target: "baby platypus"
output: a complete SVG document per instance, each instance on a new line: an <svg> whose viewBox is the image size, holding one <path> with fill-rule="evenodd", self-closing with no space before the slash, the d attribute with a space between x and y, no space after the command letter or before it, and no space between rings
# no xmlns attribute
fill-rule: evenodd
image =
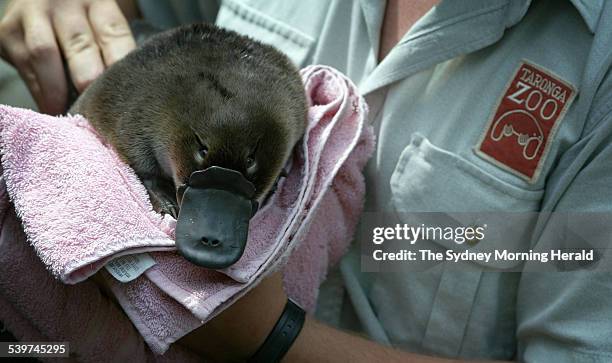
<svg viewBox="0 0 612 363"><path fill-rule="evenodd" d="M238 171L255 186L257 200L261 201L270 191L280 174L296 143L303 135L306 121L307 103L303 86L298 71L287 57L275 49L234 32L203 24L198 24L177 28L155 35L104 72L77 100L68 112L83 114L98 132L136 172L148 190L155 210L176 216L181 202L181 190L185 188L192 173L214 165Z"/></svg>

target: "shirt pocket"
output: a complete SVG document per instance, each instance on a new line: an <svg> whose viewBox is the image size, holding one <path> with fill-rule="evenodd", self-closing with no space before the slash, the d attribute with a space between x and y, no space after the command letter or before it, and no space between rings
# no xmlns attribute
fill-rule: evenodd
<svg viewBox="0 0 612 363"><path fill-rule="evenodd" d="M254 39L273 46L287 55L296 66L301 67L306 65L307 58L315 41L311 36L248 5L236 0L225 0L222 3L217 16L216 24L224 28L229 29L248 36Z"/></svg>
<svg viewBox="0 0 612 363"><path fill-rule="evenodd" d="M499 249L506 249L510 252L528 251L529 247L532 227L536 220L537 214L543 194L543 190L532 190L513 185L498 178L457 154L442 149L430 143L428 139L419 134L413 134L410 143L402 152L390 182L392 204L400 221L407 224L413 224L420 219L427 227L431 223L465 227L483 227L484 237L475 243L466 243L448 239L431 239L431 241L447 249L469 249L474 252L489 252ZM485 266L506 269L517 265L521 261L491 260L474 262Z"/></svg>
<svg viewBox="0 0 612 363"><path fill-rule="evenodd" d="M474 245L466 243L459 245L453 240L429 240L416 242L419 248L437 250L453 249L474 252L489 252L499 249L529 251L530 227L534 221L543 195L543 190L532 190L504 181L456 153L445 150L434 145L422 135L413 134L410 143L402 152L390 182L392 204L400 222L414 225L414 216L430 212L449 217L445 220L434 219L438 222L465 226L485 223L499 215L502 220L510 218L511 222L504 223L497 231L486 229L484 238ZM500 277L499 284L488 282L483 285L483 271L511 269L520 263L519 261L474 261L457 265L447 261L441 269L438 282L428 287L433 300L420 312L429 319L425 324L420 348L424 351L437 352L450 357L460 356L480 345L480 341L486 341L498 336L498 341L492 342L488 352L471 352L482 356L493 355L493 351L513 351L513 329L496 333L490 329L515 319L513 301L491 301L483 298L493 296L501 289L511 295L517 288ZM469 219L475 216L481 217L479 223ZM517 238L503 239L509 234L514 234ZM498 305L507 305L508 309L499 309ZM490 312L483 316L479 311Z"/></svg>

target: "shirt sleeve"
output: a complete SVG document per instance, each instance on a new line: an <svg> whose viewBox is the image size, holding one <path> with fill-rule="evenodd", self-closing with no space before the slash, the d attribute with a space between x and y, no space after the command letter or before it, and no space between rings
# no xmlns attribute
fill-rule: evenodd
<svg viewBox="0 0 612 363"><path fill-rule="evenodd" d="M523 272L517 298L517 337L519 346L518 355L519 361L530 362L612 362L612 271L611 254L601 247L602 258L597 263L568 272ZM554 205L553 212L568 212L569 219L575 212L587 212L595 218L612 217L612 114L611 109L592 130L566 152L560 161L556 172L550 176L547 199ZM604 236L612 242L612 218L607 223L599 224L595 232L600 236ZM560 225L548 222L543 228L542 237Z"/></svg>

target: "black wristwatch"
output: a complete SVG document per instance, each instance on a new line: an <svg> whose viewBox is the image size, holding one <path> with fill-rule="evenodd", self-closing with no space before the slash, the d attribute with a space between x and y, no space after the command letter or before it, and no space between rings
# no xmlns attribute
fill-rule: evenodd
<svg viewBox="0 0 612 363"><path fill-rule="evenodd" d="M275 363L280 362L291 346L301 331L305 320L305 311L290 299L288 299L283 312L271 332L267 337L264 342L248 361L248 363Z"/></svg>

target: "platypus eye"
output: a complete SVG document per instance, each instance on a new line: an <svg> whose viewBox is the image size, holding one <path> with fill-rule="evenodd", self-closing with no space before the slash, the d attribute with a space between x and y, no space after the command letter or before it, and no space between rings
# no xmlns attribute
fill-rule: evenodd
<svg viewBox="0 0 612 363"><path fill-rule="evenodd" d="M246 160L246 165L247 173L251 174L255 172L256 166L256 161L254 156L248 156Z"/></svg>
<svg viewBox="0 0 612 363"><path fill-rule="evenodd" d="M255 156L257 153L259 146L261 138L259 138L252 149L251 149L250 153L247 157L246 161L246 165L247 173L251 175L255 173L257 169L257 165Z"/></svg>
<svg viewBox="0 0 612 363"><path fill-rule="evenodd" d="M208 148L205 146L201 146L199 150L198 151L199 156L203 159L205 159L208 153Z"/></svg>
<svg viewBox="0 0 612 363"><path fill-rule="evenodd" d="M196 157L197 158L199 162L203 162L206 157L208 153L208 148L205 144L202 139L198 134L194 132L194 134L198 143L199 147Z"/></svg>
<svg viewBox="0 0 612 363"><path fill-rule="evenodd" d="M253 167L255 164L255 160L252 156L248 156L246 160L246 167L249 168Z"/></svg>

